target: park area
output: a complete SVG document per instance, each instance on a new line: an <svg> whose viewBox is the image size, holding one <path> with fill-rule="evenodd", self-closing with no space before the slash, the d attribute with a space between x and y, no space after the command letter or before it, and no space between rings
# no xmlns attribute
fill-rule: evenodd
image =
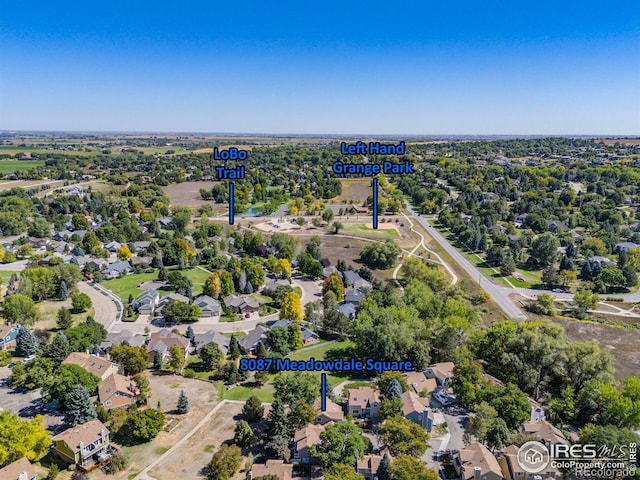
<svg viewBox="0 0 640 480"><path fill-rule="evenodd" d="M127 301L130 295L136 297L149 286L144 285L150 283L156 284L158 277L158 271L149 272L134 274L129 274L115 279L105 280L101 282L103 286L112 292L122 300ZM193 282L193 295L201 294L204 283L210 272L200 268L195 268L181 272ZM160 287L159 291L160 295L164 295L175 292L176 290L167 285Z"/></svg>
<svg viewBox="0 0 640 480"><path fill-rule="evenodd" d="M163 191L169 198L172 206L184 206L197 208L204 205L216 205L211 201L203 200L199 192L201 188L209 190L220 182L206 181L201 181L197 182L190 182L176 183L163 187Z"/></svg>

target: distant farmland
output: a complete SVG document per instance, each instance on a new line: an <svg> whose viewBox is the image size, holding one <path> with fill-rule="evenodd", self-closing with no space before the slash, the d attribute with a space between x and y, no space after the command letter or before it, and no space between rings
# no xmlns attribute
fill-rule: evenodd
<svg viewBox="0 0 640 480"><path fill-rule="evenodd" d="M33 168L43 166L45 162L38 160L10 160L0 159L0 175L5 175L20 171L24 171L29 170ZM0 154L2 151L0 149Z"/></svg>

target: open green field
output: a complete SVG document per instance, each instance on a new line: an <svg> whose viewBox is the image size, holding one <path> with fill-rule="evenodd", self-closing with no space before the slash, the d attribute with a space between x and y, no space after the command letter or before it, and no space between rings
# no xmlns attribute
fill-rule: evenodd
<svg viewBox="0 0 640 480"><path fill-rule="evenodd" d="M36 153L37 154L60 155L66 155L89 156L99 154L99 151L71 150L54 150L32 146L0 145L0 155L5 154L5 155L26 154ZM33 161L20 161L16 160L16 162L23 163L29 163Z"/></svg>
<svg viewBox="0 0 640 480"><path fill-rule="evenodd" d="M44 165L44 161L36 160L8 160L4 159L0 161L0 175L5 175L13 173L19 171L24 171L39 167ZM0 149L0 154L4 152Z"/></svg>
<svg viewBox="0 0 640 480"><path fill-rule="evenodd" d="M119 278L101 281L101 284L112 292L126 302L130 294L135 298L139 294L144 290L137 288L139 284L149 281L157 280L158 272L152 272L150 273L130 274Z"/></svg>
<svg viewBox="0 0 640 480"><path fill-rule="evenodd" d="M382 238L384 239L398 237L398 231L394 228L384 228L374 229L369 227L364 224L353 224L345 223L342 232L354 235L366 236L367 237Z"/></svg>

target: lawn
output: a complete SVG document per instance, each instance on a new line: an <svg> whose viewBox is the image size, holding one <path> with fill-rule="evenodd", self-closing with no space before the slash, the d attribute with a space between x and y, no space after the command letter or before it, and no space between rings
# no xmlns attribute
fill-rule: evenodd
<svg viewBox="0 0 640 480"><path fill-rule="evenodd" d="M238 386L228 390L225 389L221 398L228 400L240 400L245 401L250 397L255 395L257 397L263 402L272 402L274 398L274 388L272 384L268 383L261 387L255 388L244 386Z"/></svg>
<svg viewBox="0 0 640 480"><path fill-rule="evenodd" d="M70 310L71 306L71 300L70 298L64 301L45 301L37 303L36 305L40 313L40 319L36 324L38 328L45 329L50 329L57 328L57 315L60 308L64 307ZM77 313L72 313L71 317L75 325L85 321L87 316L94 316L95 312L94 308L92 307L85 312Z"/></svg>
<svg viewBox="0 0 640 480"><path fill-rule="evenodd" d="M143 290L137 287L142 283L149 281L157 280L157 272L148 273L130 274L115 279L105 280L101 282L103 286L111 291L121 299L126 302L131 294L135 299Z"/></svg>
<svg viewBox="0 0 640 480"><path fill-rule="evenodd" d="M367 226L363 224L353 224L345 223L343 227L342 232L354 235L358 235L370 237L381 238L392 238L398 236L398 232L395 228L385 229L382 228L378 229L374 229Z"/></svg>
<svg viewBox="0 0 640 480"><path fill-rule="evenodd" d="M34 160L0 160L0 174L5 175L13 173L19 171L24 171L29 170L33 168L39 167L44 165L44 161ZM0 154L5 153L0 146Z"/></svg>

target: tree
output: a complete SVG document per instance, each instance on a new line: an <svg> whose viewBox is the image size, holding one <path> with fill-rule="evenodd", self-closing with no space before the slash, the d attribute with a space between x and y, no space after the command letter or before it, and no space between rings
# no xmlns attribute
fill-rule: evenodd
<svg viewBox="0 0 640 480"><path fill-rule="evenodd" d="M384 243L368 243L363 249L360 256L361 261L370 268L375 269L388 269L394 266L397 262L397 257L400 255L401 251L400 247L395 243L389 240Z"/></svg>
<svg viewBox="0 0 640 480"><path fill-rule="evenodd" d="M62 306L57 314L57 318L56 322L59 328L64 329L69 328L73 322L70 311Z"/></svg>
<svg viewBox="0 0 640 480"><path fill-rule="evenodd" d="M541 279L544 284L548 287L553 287L559 284L560 280L559 275L556 269L553 266L549 266L543 270Z"/></svg>
<svg viewBox="0 0 640 480"><path fill-rule="evenodd" d="M500 271L503 276L508 276L512 274L515 270L516 267L515 262L513 258L509 253L508 255L506 255L503 261L500 265Z"/></svg>
<svg viewBox="0 0 640 480"><path fill-rule="evenodd" d="M95 407L91 401L89 393L85 387L81 385L75 385L65 398L66 412L64 418L64 423L72 427L79 424L83 424L89 421L97 419L97 415Z"/></svg>
<svg viewBox="0 0 640 480"><path fill-rule="evenodd" d="M39 217L34 219L28 230L28 235L32 237L39 238L44 238L49 236L51 232L51 227L48 221L44 218Z"/></svg>
<svg viewBox="0 0 640 480"><path fill-rule="evenodd" d="M566 374L575 393L579 393L584 387L589 380L596 380L607 383L613 383L615 369L613 364L614 360L613 356L608 352L601 349L597 343L590 341L576 341L568 344L566 351Z"/></svg>
<svg viewBox="0 0 640 480"><path fill-rule="evenodd" d="M395 417L399 415L402 409L402 401L397 398L389 398L382 401L380 405L379 412L379 417L384 420Z"/></svg>
<svg viewBox="0 0 640 480"><path fill-rule="evenodd" d="M183 367L185 362L185 351L176 344L172 344L169 350L170 356L169 362L169 367L176 372L180 371Z"/></svg>
<svg viewBox="0 0 640 480"><path fill-rule="evenodd" d="M162 353L158 350L154 351L154 356L153 365L155 369L162 369L163 363L163 357Z"/></svg>
<svg viewBox="0 0 640 480"><path fill-rule="evenodd" d="M322 214L322 220L327 224L331 222L331 219L332 221L334 217L334 213L332 209L328 208L324 210L324 212Z"/></svg>
<svg viewBox="0 0 640 480"><path fill-rule="evenodd" d="M409 386L406 379L401 372L388 370L382 373L378 380L378 389L383 392L386 392L394 380L400 384L401 389L401 393L408 390Z"/></svg>
<svg viewBox="0 0 640 480"><path fill-rule="evenodd" d="M475 407L476 415L470 418L464 431L474 436L480 441L484 441L487 437L488 430L497 417L497 413L495 409L486 402L484 401Z"/></svg>
<svg viewBox="0 0 640 480"><path fill-rule="evenodd" d="M245 420L240 420L235 426L233 443L240 447L246 447L250 445L254 435L253 431L249 425Z"/></svg>
<svg viewBox="0 0 640 480"><path fill-rule="evenodd" d="M340 274L334 272L324 281L323 290L323 295L325 295L330 291L334 293L336 297L337 302L341 302L344 298L344 294L345 288Z"/></svg>
<svg viewBox="0 0 640 480"><path fill-rule="evenodd" d="M386 451L383 457L375 474L379 480L392 480L391 475L391 461L389 456Z"/></svg>
<svg viewBox="0 0 640 480"><path fill-rule="evenodd" d="M320 434L320 443L311 447L310 452L312 456L317 457L321 465L326 467L338 463L343 463L351 466L355 466L357 459L364 456L365 444L361 430L355 425L347 421L340 421L326 427L324 431Z"/></svg>
<svg viewBox="0 0 640 480"><path fill-rule="evenodd" d="M221 271L223 272L219 272L220 282L221 286L220 297L223 298L230 295L234 293L235 289L232 273L225 271Z"/></svg>
<svg viewBox="0 0 640 480"><path fill-rule="evenodd" d="M258 421L262 419L264 414L264 408L260 400L255 395L248 398L243 408L242 413L243 416L246 421L252 423Z"/></svg>
<svg viewBox="0 0 640 480"><path fill-rule="evenodd" d="M33 325L40 317L39 312L33 300L27 296L19 294L14 294L5 298L3 306L4 316L7 320L13 323L19 323L23 325Z"/></svg>
<svg viewBox="0 0 640 480"><path fill-rule="evenodd" d="M127 261L132 257L132 253L127 245L124 244L117 248L116 253L117 258L121 261Z"/></svg>
<svg viewBox="0 0 640 480"><path fill-rule="evenodd" d="M223 354L218 345L212 342L201 347L199 353L200 360L207 370L212 371L218 366L223 358Z"/></svg>
<svg viewBox="0 0 640 480"><path fill-rule="evenodd" d="M342 230L344 227L343 223L339 221L334 221L332 224L332 230L334 234L338 234L340 230Z"/></svg>
<svg viewBox="0 0 640 480"><path fill-rule="evenodd" d="M387 419L379 429L379 434L386 444L389 445L391 451L396 455L410 455L418 457L422 455L426 450L429 434L422 428L418 425L402 417Z"/></svg>
<svg viewBox="0 0 640 480"><path fill-rule="evenodd" d="M185 393L183 389L179 396L176 409L179 414L184 414L188 413L189 409L189 403L188 398Z"/></svg>
<svg viewBox="0 0 640 480"><path fill-rule="evenodd" d="M286 413L284 403L277 395L272 403L271 408L267 417L267 432L270 437L275 437L279 436L288 438L290 430Z"/></svg>
<svg viewBox="0 0 640 480"><path fill-rule="evenodd" d="M424 463L418 459L411 456L404 455L400 455L396 457L391 465L391 480L439 480L439 477L437 473L428 469Z"/></svg>
<svg viewBox="0 0 640 480"><path fill-rule="evenodd" d="M208 466L207 480L230 480L236 473L240 467L242 460L242 454L240 448L234 445L222 445L218 451L213 456Z"/></svg>
<svg viewBox="0 0 640 480"><path fill-rule="evenodd" d="M599 301L599 297L590 290L586 289L581 289L576 292L574 296L574 307L578 310L584 312L589 310L594 309Z"/></svg>
<svg viewBox="0 0 640 480"><path fill-rule="evenodd" d="M48 452L51 442L50 437L43 422L44 416L37 415L27 420L22 419L12 412L6 410L0 412L0 445L0 468L5 466L24 457L32 461L38 460Z"/></svg>
<svg viewBox="0 0 640 480"><path fill-rule="evenodd" d="M353 466L342 463L337 463L328 467L325 472L324 480L362 480L364 477L356 472Z"/></svg>
<svg viewBox="0 0 640 480"><path fill-rule="evenodd" d="M207 295L213 298L217 298L221 295L222 287L220 276L216 273L212 273L206 278L205 283L203 289L203 294Z"/></svg>
<svg viewBox="0 0 640 480"><path fill-rule="evenodd" d="M395 378L390 381L386 390L385 395L387 399L396 399L401 400L402 398L403 389L399 381Z"/></svg>
<svg viewBox="0 0 640 480"><path fill-rule="evenodd" d="M60 283L58 290L58 296L59 300L63 301L67 299L69 293L67 284L63 279Z"/></svg>
<svg viewBox="0 0 640 480"><path fill-rule="evenodd" d="M50 380L53 374L54 367L53 363L50 359L43 357L38 357L27 363L22 362L18 363L13 367L11 375L9 378L12 386L33 390L45 386Z"/></svg>
<svg viewBox="0 0 640 480"><path fill-rule="evenodd" d="M530 417L530 405L526 395L516 385L510 384L500 386L494 392L493 398L488 403L496 410L498 417L504 420L508 428L514 430L528 418Z"/></svg>
<svg viewBox="0 0 640 480"><path fill-rule="evenodd" d="M554 305L554 298L551 294L543 293L540 294L535 302L528 305L528 309L537 314L542 315L547 315L552 316L556 314L556 311Z"/></svg>
<svg viewBox="0 0 640 480"><path fill-rule="evenodd" d="M90 395L96 391L101 379L77 365L73 364L62 364L56 373L45 385L42 392L45 404L56 400L60 402L63 410L67 410L67 397L74 387L79 385L84 387Z"/></svg>
<svg viewBox="0 0 640 480"><path fill-rule="evenodd" d="M76 469L73 472L70 480L87 480L87 478L84 472L81 470Z"/></svg>
<svg viewBox="0 0 640 480"><path fill-rule="evenodd" d="M292 269L291 262L285 258L281 258L276 261L274 265L273 272L281 278L286 279L290 278L292 273Z"/></svg>
<svg viewBox="0 0 640 480"><path fill-rule="evenodd" d="M272 352L282 355L287 355L290 349L288 340L289 338L287 330L281 326L275 326L266 332L266 337L270 348Z"/></svg>
<svg viewBox="0 0 640 480"><path fill-rule="evenodd" d="M24 326L20 326L16 339L16 346L15 353L17 356L21 356L26 357L26 356L35 355L38 351L40 347L38 340L35 336L31 331L31 330Z"/></svg>
<svg viewBox="0 0 640 480"><path fill-rule="evenodd" d="M317 414L315 409L303 399L298 399L291 404L288 419L288 424L292 430L296 430L305 426L313 421Z"/></svg>
<svg viewBox="0 0 640 480"><path fill-rule="evenodd" d="M72 305L74 310L78 312L83 312L88 310L91 308L92 304L90 297L86 294L80 293L72 296Z"/></svg>
<svg viewBox="0 0 640 480"><path fill-rule="evenodd" d="M487 443L492 449L492 451L496 449L501 449L505 447L508 443L510 438L510 432L504 420L500 418L495 418L492 422L488 428L486 437Z"/></svg>
<svg viewBox="0 0 640 480"><path fill-rule="evenodd" d="M58 332L50 343L45 346L43 350L43 355L53 361L56 366L60 365L72 351L70 344L65 334L61 332Z"/></svg>
<svg viewBox="0 0 640 480"><path fill-rule="evenodd" d="M291 323L288 327L288 346L293 350L300 348L304 345L304 342L301 329L299 324L295 323Z"/></svg>
<svg viewBox="0 0 640 480"><path fill-rule="evenodd" d="M235 335L235 334L231 336L230 341L228 353L229 357L234 360L240 357L241 352L240 351L237 339Z"/></svg>
<svg viewBox="0 0 640 480"><path fill-rule="evenodd" d="M164 415L160 411L153 409L147 409L142 411L135 409L130 415L126 423L126 427L131 435L137 440L143 442L147 442L155 438L162 429L164 422Z"/></svg>
<svg viewBox="0 0 640 480"><path fill-rule="evenodd" d="M192 342L193 342L195 337L195 333L192 326L190 324L187 328L186 333L186 337Z"/></svg>
<svg viewBox="0 0 640 480"><path fill-rule="evenodd" d="M631 264L627 264L622 268L622 272L624 277L624 287L631 288L638 284L639 277L637 272L635 268Z"/></svg>
<svg viewBox="0 0 640 480"><path fill-rule="evenodd" d="M530 257L531 261L539 265L546 266L552 265L558 257L557 249L560 245L558 238L553 234L548 232L540 235L533 240L530 249Z"/></svg>
<svg viewBox="0 0 640 480"><path fill-rule="evenodd" d="M147 376L143 373L139 373L133 377L133 379L138 389L138 393L137 397L138 401L143 403L147 401L151 394L151 389L150 382Z"/></svg>
<svg viewBox="0 0 640 480"><path fill-rule="evenodd" d="M172 300L162 308L162 315L165 322L172 323L195 322L199 320L202 315L201 311L198 305L185 303L177 300Z"/></svg>
<svg viewBox="0 0 640 480"><path fill-rule="evenodd" d="M302 399L312 405L314 401L319 394L320 387L318 377L308 372L282 372L277 375L273 382L275 390L275 396L281 399L286 403L291 404L298 399Z"/></svg>
<svg viewBox="0 0 640 480"><path fill-rule="evenodd" d="M122 471L126 469L129 465L129 458L122 452L117 451L113 453L108 463L104 465L103 470L109 475L113 475Z"/></svg>
<svg viewBox="0 0 640 480"><path fill-rule="evenodd" d="M599 238L593 237L584 240L580 245L579 249L581 253L587 257L597 256L597 255L601 256L607 253L608 249L604 241Z"/></svg>
<svg viewBox="0 0 640 480"><path fill-rule="evenodd" d="M303 313L300 296L297 292L293 291L286 294L281 303L280 316L281 319L291 320L294 321L298 321L303 319Z"/></svg>
<svg viewBox="0 0 640 480"><path fill-rule="evenodd" d="M131 375L135 375L144 371L147 367L148 355L144 346L136 347L125 344L112 346L110 353L111 360L123 366L123 368L126 374Z"/></svg>

